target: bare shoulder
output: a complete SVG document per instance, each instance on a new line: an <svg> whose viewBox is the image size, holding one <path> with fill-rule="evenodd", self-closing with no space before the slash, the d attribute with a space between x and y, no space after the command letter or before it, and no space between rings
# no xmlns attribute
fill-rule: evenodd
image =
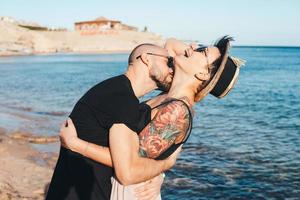
<svg viewBox="0 0 300 200"><path fill-rule="evenodd" d="M160 104L167 98L167 94L161 94L159 95L158 95L146 101L146 105L147 104L152 108Z"/></svg>
<svg viewBox="0 0 300 200"><path fill-rule="evenodd" d="M177 118L180 117L189 117L189 110L187 104L182 101L178 100L172 100L174 101L170 101L170 102L163 105L158 108L159 112L158 110L157 116L159 113L163 114L172 115Z"/></svg>

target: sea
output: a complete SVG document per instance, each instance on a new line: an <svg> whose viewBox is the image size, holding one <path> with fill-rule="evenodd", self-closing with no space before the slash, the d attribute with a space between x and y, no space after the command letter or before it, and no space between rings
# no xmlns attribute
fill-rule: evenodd
<svg viewBox="0 0 300 200"><path fill-rule="evenodd" d="M300 199L300 48L296 47L233 47L231 52L233 56L242 58L248 62L241 70L238 82L229 94L224 99L218 99L210 95L195 106L195 115L192 133L181 154L175 166L167 173L162 189L162 196L163 200L187 199L191 200L210 199L286 199L293 200ZM54 135L58 133L60 125L67 117L78 100L89 88L107 78L121 74L126 70L128 54L99 54L91 55L69 54L56 54L54 55L15 56L0 58L0 127L4 128L9 132L21 131L39 135ZM58 144L51 145L34 145L38 150L48 152L58 152ZM141 101L155 96L159 92L154 92L143 97Z"/></svg>

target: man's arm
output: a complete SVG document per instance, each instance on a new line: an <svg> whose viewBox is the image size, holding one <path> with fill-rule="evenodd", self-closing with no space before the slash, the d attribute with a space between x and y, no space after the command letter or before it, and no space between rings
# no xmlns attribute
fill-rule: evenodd
<svg viewBox="0 0 300 200"><path fill-rule="evenodd" d="M170 168L174 164L177 157L176 153L171 155L169 159L164 161L157 161L140 157L138 154L139 149L142 155L154 158L156 157L173 143L177 141L182 141L182 139L185 135L189 120L187 107L181 102L175 101L160 107L157 113L153 119L143 130L140 134L140 141L141 145L139 148L138 140L137 135L126 126L123 124L116 124L111 129L112 133L115 133L114 145L117 156L114 163L118 177L122 182L127 184L141 182L149 179ZM112 166L112 160L110 150L106 147L102 147L82 140L77 137L76 129L71 119L68 119L68 127L62 124L60 135L62 145L89 158L106 165ZM151 148L150 143L154 142L159 144L161 148ZM123 144L123 134L123 130L127 140ZM167 143L167 145L161 145L160 142ZM127 146L123 147L125 143Z"/></svg>
<svg viewBox="0 0 300 200"><path fill-rule="evenodd" d="M148 125L145 127L139 135L139 148L139 152L140 156L151 158L155 158L162 152L172 145L174 143L178 143L175 141L182 141L182 137L184 137L186 132L187 127L189 122L188 111L181 101L175 101L160 107L158 112ZM71 119L69 117L67 127L63 123L61 127L59 137L60 135L61 144L65 147L69 149L93 160L108 166L113 167L111 155L109 148L90 143L79 138L78 138L76 129ZM119 134L122 130L118 130Z"/></svg>
<svg viewBox="0 0 300 200"><path fill-rule="evenodd" d="M177 157L178 150L167 159L160 161L153 160L148 158L139 157L139 142L136 134L124 124L114 124L110 131L110 147L113 163L117 177L123 185L133 184L148 180L156 176L174 165ZM158 137L168 137L173 139L167 140L171 144L175 142L176 137L180 136L181 132L186 129L186 125L180 122L182 120L181 115L183 107L182 102L173 102L165 105L164 109L159 109L159 110L153 120L145 128L146 132L150 132L148 130L154 128L151 126L155 125L160 128L155 131L161 131L167 133L162 130L170 130L169 135L157 133ZM169 124L174 124L175 122L179 122L178 125L172 127L171 131ZM146 141L150 138L144 135ZM168 148L164 145L164 149ZM161 152L162 148L158 151ZM147 135L151 136L151 133Z"/></svg>
<svg viewBox="0 0 300 200"><path fill-rule="evenodd" d="M113 164L117 178L124 185L129 185L145 181L150 179L156 176L172 167L175 163L177 158L178 151L171 155L168 159L164 160L158 161L152 159L140 157L138 153L139 148L139 144L137 134L130 129L124 124L114 124L110 130L109 136L110 148Z"/></svg>
<svg viewBox="0 0 300 200"><path fill-rule="evenodd" d="M102 164L103 164L113 168L112 163L110 151L108 147L105 147L91 143L90 143L79 138L78 138L76 129L74 125L72 120L69 118L67 121L68 126L67 127L65 122L61 126L59 135L61 143L62 146L80 154L93 160Z"/></svg>
<svg viewBox="0 0 300 200"><path fill-rule="evenodd" d="M62 145L67 148L84 156L103 164L108 166L113 167L112 158L110 148L105 147L90 143L81 139L77 137L76 129L71 119L69 117L68 122L68 126L65 126L65 122L61 127L59 136ZM133 162L128 162L132 160L135 161L139 160L138 149L139 147L137 135L126 126L122 124L118 124L111 128L112 132L116 132L116 135L124 132L124 136L128 136L120 140L120 138L116 138L115 142L121 142L120 148L123 145L122 141L126 141L130 144L126 149L122 150L122 148L117 149L118 152L125 152L123 158L124 162L121 169L126 170L120 172L121 179L120 177L121 182L128 182L124 179L130 175L130 171L128 171L125 165ZM141 162L144 160L150 164L155 162L154 166L158 169L151 173L149 178L146 177L140 181L134 181L134 183L138 182L142 182L144 180L148 180L168 169L174 165L177 157L177 153L173 153L175 154L165 161L156 161L149 159L142 159ZM139 162L134 163L137 168L139 168ZM126 154L129 158L125 158ZM117 165L117 169L118 167L121 165ZM152 177L151 174L155 174ZM118 146L118 144L115 145Z"/></svg>

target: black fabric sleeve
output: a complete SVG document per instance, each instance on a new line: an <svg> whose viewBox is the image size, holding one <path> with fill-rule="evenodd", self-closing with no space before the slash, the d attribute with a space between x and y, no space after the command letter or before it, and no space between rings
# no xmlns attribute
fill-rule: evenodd
<svg viewBox="0 0 300 200"><path fill-rule="evenodd" d="M138 132L139 116L139 105L137 100L126 97L122 97L124 98L119 98L113 101L115 102L112 104L116 106L113 108L111 113L113 121L113 124L117 123L121 123L124 124L133 131L137 133Z"/></svg>

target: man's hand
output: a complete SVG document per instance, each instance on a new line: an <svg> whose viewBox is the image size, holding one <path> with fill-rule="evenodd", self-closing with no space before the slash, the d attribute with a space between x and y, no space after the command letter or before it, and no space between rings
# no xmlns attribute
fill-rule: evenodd
<svg viewBox="0 0 300 200"><path fill-rule="evenodd" d="M77 134L76 129L71 119L69 117L61 126L59 135L60 139L61 145L71 150L74 150L74 147L78 138Z"/></svg>
<svg viewBox="0 0 300 200"><path fill-rule="evenodd" d="M69 117L68 120L64 122L61 126L60 132L59 135L62 147L63 146L71 150L72 151L80 154L95 161L110 167L113 167L112 164L111 156L109 148L107 147L100 146L78 138L76 129L71 119Z"/></svg>
<svg viewBox="0 0 300 200"><path fill-rule="evenodd" d="M161 174L144 183L141 183L135 190L135 195L137 200L153 200L157 199L158 195L160 195L161 187L162 184L164 179L164 174Z"/></svg>

